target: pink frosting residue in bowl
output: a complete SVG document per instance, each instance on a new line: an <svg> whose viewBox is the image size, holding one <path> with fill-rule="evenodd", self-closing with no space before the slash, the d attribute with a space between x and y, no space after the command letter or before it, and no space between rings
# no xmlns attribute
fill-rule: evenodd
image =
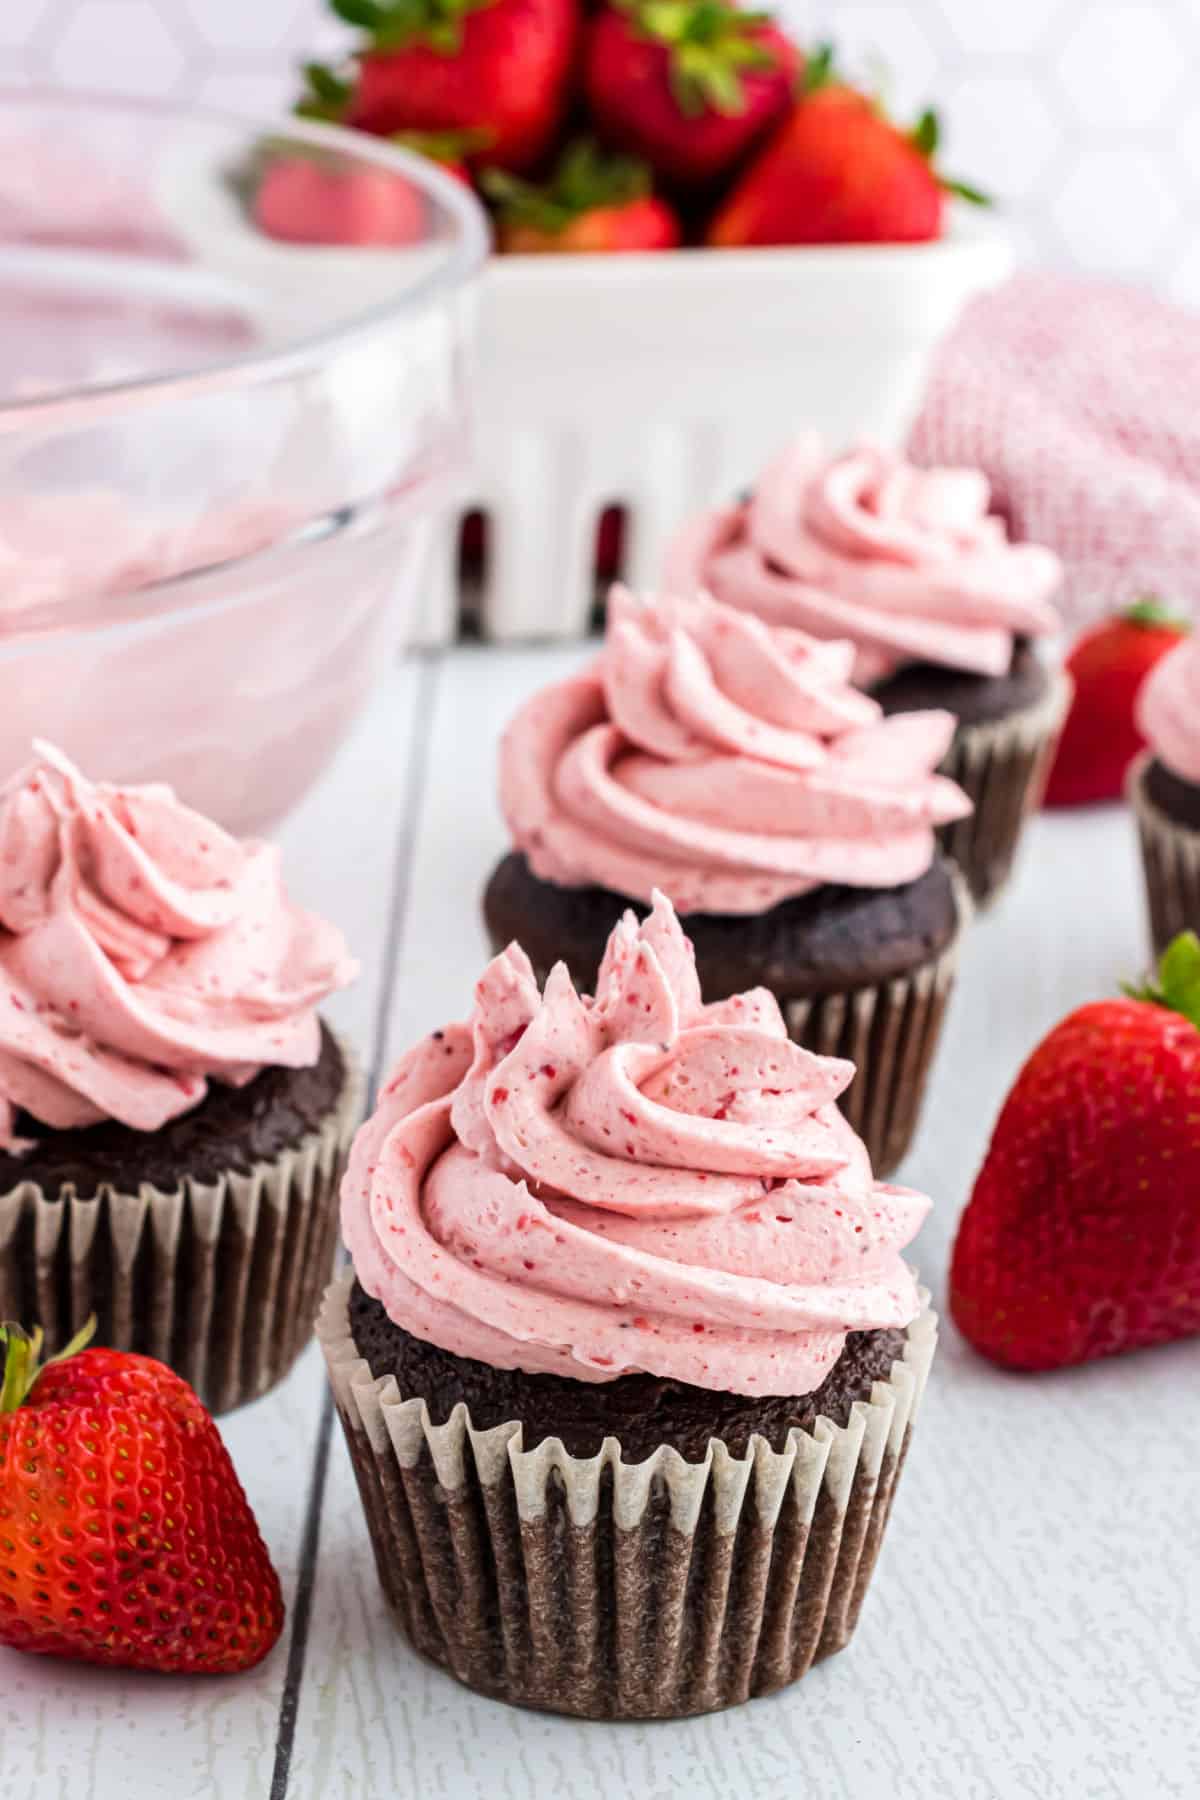
<svg viewBox="0 0 1200 1800"><path fill-rule="evenodd" d="M1156 757L1178 778L1200 786L1200 637L1189 636L1153 668L1138 693L1137 724Z"/></svg>
<svg viewBox="0 0 1200 1800"><path fill-rule="evenodd" d="M89 782L55 749L39 744L35 760L0 791L0 1147L19 1148L13 1128L20 1109L51 1129L74 1129L109 1119L148 1132L201 1103L211 1079L241 1086L265 1066L304 1067L316 1063L321 1042L316 1006L357 972L337 927L295 907L284 892L278 851L263 843L238 841L180 803L166 786L121 787Z"/></svg>
<svg viewBox="0 0 1200 1800"><path fill-rule="evenodd" d="M661 887L681 912L757 913L828 882L873 889L898 886L920 878L934 857L936 827L967 814L971 805L957 785L935 772L952 740L955 719L947 712L917 712L885 718L878 704L850 685L853 647L767 627L762 621L706 598L640 600L618 587L610 597L605 648L594 667L535 696L518 714L501 740L500 798L514 842L539 877L562 886L598 885L643 901Z"/></svg>
<svg viewBox="0 0 1200 1800"><path fill-rule="evenodd" d="M96 488L68 494L10 496L0 502L0 638L36 631L94 627L140 610L130 596L155 584L256 553L281 540L297 523L296 514L281 504L248 501L229 505L201 518L139 512L118 491Z"/></svg>
<svg viewBox="0 0 1200 1800"><path fill-rule="evenodd" d="M809 1393L836 1362L850 1330L905 1327L920 1311L916 1281L899 1253L917 1232L930 1204L920 1193L874 1182L866 1150L836 1107L854 1066L809 1053L790 1041L776 1000L762 989L704 1006L692 951L669 902L658 893L645 924L628 913L612 934L593 998L579 996L561 964L540 993L526 955L515 944L492 962L477 986L473 1019L428 1037L398 1063L355 1143L343 1186L342 1225L359 1279L399 1326L429 1343L494 1366L605 1382L636 1370L743 1395Z"/></svg>
<svg viewBox="0 0 1200 1800"><path fill-rule="evenodd" d="M818 438L809 433L793 443L767 468L746 503L706 513L685 526L668 551L663 585L675 593L709 592L727 604L820 637L850 639L856 648L855 680L866 687L907 664L928 662L992 677L1009 671L1016 636L1039 637L1057 632L1060 620L1050 602L1063 577L1058 557L1045 547L1010 543L1002 520L990 513L990 487L981 471L956 468L919 469L870 444L830 458Z"/></svg>

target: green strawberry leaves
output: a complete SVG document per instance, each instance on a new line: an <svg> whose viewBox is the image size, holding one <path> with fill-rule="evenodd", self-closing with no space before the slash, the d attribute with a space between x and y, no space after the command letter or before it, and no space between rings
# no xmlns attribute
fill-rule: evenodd
<svg viewBox="0 0 1200 1800"><path fill-rule="evenodd" d="M757 34L771 22L769 13L737 10L725 0L616 0L641 36L666 46L670 53L670 77L673 96L683 116L696 117L709 110L736 117L744 111L747 103L742 74L773 68L778 60L770 47L759 41Z"/></svg>
<svg viewBox="0 0 1200 1800"><path fill-rule="evenodd" d="M907 134L910 144L928 161L932 162L941 144L941 123L937 111L927 107ZM992 197L979 188L954 178L944 177L939 174L937 178L941 189L974 206L989 207L994 204Z"/></svg>
<svg viewBox="0 0 1200 1800"><path fill-rule="evenodd" d="M486 170L480 181L486 196L501 209L508 219L554 235L562 231L576 218L589 211L624 205L646 197L651 191L651 176L647 165L635 157L604 153L592 139L582 138L567 146L547 184L535 185L499 169Z"/></svg>
<svg viewBox="0 0 1200 1800"><path fill-rule="evenodd" d="M344 119L354 92L353 82L327 65L310 61L304 65L305 92L295 106L296 116L321 122L338 123Z"/></svg>
<svg viewBox="0 0 1200 1800"><path fill-rule="evenodd" d="M968 183L952 178L939 177L939 183L943 190L976 207L989 208L995 204L993 197L984 191Z"/></svg>
<svg viewBox="0 0 1200 1800"><path fill-rule="evenodd" d="M1160 960L1156 977L1141 986L1123 984L1122 991L1131 998L1159 1005L1178 1013L1200 1031L1200 939L1194 931L1188 930L1178 935L1168 947Z"/></svg>
<svg viewBox="0 0 1200 1800"><path fill-rule="evenodd" d="M465 128L460 130L430 131L403 131L391 133L389 141L443 165L458 165L464 163L470 155L489 148L496 134L485 128Z"/></svg>
<svg viewBox="0 0 1200 1800"><path fill-rule="evenodd" d="M936 110L926 108L909 134L910 140L916 149L927 158L932 158L939 146L941 134L939 117Z"/></svg>
<svg viewBox="0 0 1200 1800"><path fill-rule="evenodd" d="M839 78L836 62L836 51L832 42L826 41L818 44L806 58L804 69L803 90L805 94L811 94L837 82Z"/></svg>
<svg viewBox="0 0 1200 1800"><path fill-rule="evenodd" d="M333 12L345 22L365 32L371 40L371 47L377 51L397 50L419 41L444 55L455 55L461 50L465 21L470 13L488 4L491 0L330 0Z"/></svg>
<svg viewBox="0 0 1200 1800"><path fill-rule="evenodd" d="M1121 614L1123 622L1136 626L1177 631L1181 636L1191 631L1190 621L1176 614L1172 614L1156 595L1148 594L1142 596Z"/></svg>

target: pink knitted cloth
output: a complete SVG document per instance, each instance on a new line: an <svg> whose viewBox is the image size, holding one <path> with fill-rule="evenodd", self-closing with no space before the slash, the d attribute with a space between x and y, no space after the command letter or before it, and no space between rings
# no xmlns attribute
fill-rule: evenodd
<svg viewBox="0 0 1200 1800"><path fill-rule="evenodd" d="M1061 609L1069 626L1105 615L1149 590L1200 621L1200 318L1130 287L1043 273L1026 273L973 303L943 348L909 447L917 462L979 465L992 480L996 508L1007 517L1015 536L1049 545L1061 555L1068 573Z"/></svg>

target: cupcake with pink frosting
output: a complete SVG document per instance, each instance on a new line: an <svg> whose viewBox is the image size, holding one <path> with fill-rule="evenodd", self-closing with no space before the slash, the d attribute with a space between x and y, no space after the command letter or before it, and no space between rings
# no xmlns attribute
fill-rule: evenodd
<svg viewBox="0 0 1200 1800"><path fill-rule="evenodd" d="M1149 748L1130 771L1129 792L1139 828L1155 954L1161 956L1180 931L1200 931L1200 638L1188 636L1151 671L1138 694L1137 725Z"/></svg>
<svg viewBox="0 0 1200 1800"><path fill-rule="evenodd" d="M37 1320L55 1349L96 1313L99 1341L156 1356L181 1372L215 1411L249 1400L280 1379L307 1340L336 1243L336 1190L345 1151L357 1120L362 1086L353 1060L316 1009L357 972L336 927L295 907L283 888L278 852L267 844L237 840L179 803L168 786L123 787L89 781L52 747L38 745L34 761L0 790L0 1316Z"/></svg>
<svg viewBox="0 0 1200 1800"><path fill-rule="evenodd" d="M823 1054L849 1057L858 1070L842 1104L883 1174L895 1168L910 1142L952 978L965 903L955 873L937 851L936 831L970 812L967 798L938 770L954 734L954 719L944 710L891 716L850 682L853 648L778 628L707 598L639 600L617 588L610 598L605 647L591 668L534 696L503 735L500 759L500 795L513 846L489 879L483 910L495 949L519 936L542 980L559 960L585 991L594 986L610 932L631 901L645 910L656 888L671 896L693 945L704 990L715 1001L757 986L770 989L795 1040Z"/></svg>
<svg viewBox="0 0 1200 1800"><path fill-rule="evenodd" d="M981 471L959 468L917 469L893 454L869 445L832 458L811 433L793 443L763 474L746 502L705 514L684 527L668 553L664 584L675 593L706 591L724 603L824 639L847 639L855 646L854 680L891 714L938 708L952 712L958 723L944 766L975 803L971 817L945 827L943 843L963 869L978 900L988 900L1007 879L1024 819L1038 802L1070 697L1069 679L1040 656L1037 645L1060 629L1052 599L1061 581L1061 565L1050 549L1010 541L1002 521L990 511L990 488Z"/></svg>
<svg viewBox="0 0 1200 1800"><path fill-rule="evenodd" d="M399 1062L355 1142L343 1186L342 1225L354 1269L330 1288L319 1329L385 1589L397 1623L416 1648L475 1689L515 1702L593 1718L676 1717L715 1709L787 1685L850 1639L874 1562L934 1347L935 1324L903 1255L929 1208L924 1195L876 1181L865 1147L837 1108L854 1068L794 1044L773 995L760 989L705 1003L692 949L669 902L658 893L644 922L628 912L613 929L591 997L580 993L560 963L541 987L525 952L511 944L483 973L470 1022L434 1032Z"/></svg>

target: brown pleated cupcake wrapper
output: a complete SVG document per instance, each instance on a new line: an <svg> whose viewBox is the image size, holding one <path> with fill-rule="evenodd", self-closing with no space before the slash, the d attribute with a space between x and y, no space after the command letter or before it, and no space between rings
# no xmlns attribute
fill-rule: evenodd
<svg viewBox="0 0 1200 1800"><path fill-rule="evenodd" d="M1008 880L1026 818L1039 809L1074 687L1067 673L1058 671L1047 695L1038 703L1000 721L960 728L940 771L958 783L972 801L975 810L967 818L948 824L938 834L943 849L964 873L977 905L987 905Z"/></svg>
<svg viewBox="0 0 1200 1800"><path fill-rule="evenodd" d="M1151 801L1146 789L1146 774L1153 757L1145 752L1134 764L1127 780L1127 795L1136 819L1141 848L1152 941L1156 956L1161 956L1174 937L1184 930L1200 931L1200 832L1174 822Z"/></svg>
<svg viewBox="0 0 1200 1800"><path fill-rule="evenodd" d="M873 1567L936 1344L936 1319L927 1306L908 1331L905 1353L842 1428L820 1418L810 1431L793 1431L782 1453L757 1437L742 1458L714 1440L703 1463L690 1463L666 1446L640 1464L624 1464L616 1438L592 1458L574 1458L554 1439L525 1452L517 1421L477 1432L462 1404L438 1427L422 1399L404 1399L392 1376L374 1380L349 1331L349 1272L330 1287L317 1327L361 1494L381 1582L396 1622L417 1650L475 1690L516 1703L596 1719L680 1717L714 1710L785 1687L850 1640Z"/></svg>
<svg viewBox="0 0 1200 1800"><path fill-rule="evenodd" d="M965 885L955 870L959 925L955 938L939 956L895 978L869 987L781 1003L790 1038L817 1054L850 1059L856 1066L856 1075L838 1105L866 1145L877 1177L890 1175L906 1155L918 1124L930 1070L956 975L963 929L973 910Z"/></svg>
<svg viewBox="0 0 1200 1800"><path fill-rule="evenodd" d="M338 1228L338 1186L350 1142L361 1116L364 1089L361 1071L348 1045L338 1039L346 1071L341 1094L320 1126L274 1159L204 1184L185 1178L169 1193L146 1182L133 1194L106 1187L85 1201L68 1188L52 1196L30 1181L0 1196L0 1317L43 1326L49 1349L60 1348L94 1312L98 1318L97 1342L158 1357L186 1378L212 1412L224 1412L258 1396L280 1381L309 1339L334 1260Z"/></svg>

